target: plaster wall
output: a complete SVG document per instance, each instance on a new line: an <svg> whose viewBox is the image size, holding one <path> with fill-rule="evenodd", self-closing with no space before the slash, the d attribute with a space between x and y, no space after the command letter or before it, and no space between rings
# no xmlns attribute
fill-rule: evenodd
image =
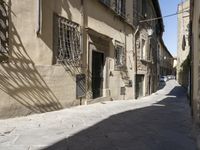
<svg viewBox="0 0 200 150"><path fill-rule="evenodd" d="M114 99L122 99L125 97L120 94L120 88L125 86L124 80L122 78L121 72L114 69L114 50L115 42L117 41L124 44L126 52L127 76L132 80L133 73L132 66L133 60L132 53L133 47L132 38L133 28L128 23L124 23L123 19L118 16L113 12L104 6L96 0L86 0L83 8L88 10L84 12L80 0L42 0L42 21L40 34L37 36L38 17L37 0L7 0L9 24L9 47L10 55L8 62L0 63L0 94L1 98L0 105L0 118L5 118L28 115L34 113L40 113L57 110L68 107L80 104L80 101L76 97L76 84L75 75L83 72L78 68L70 68L56 63L54 44L54 14L64 17L80 25L80 31L83 24L88 28L95 30L98 34L109 37L111 40L108 47L103 50L106 54L106 64L104 70L104 86L105 92L104 96L111 97ZM85 67L89 64L89 46L90 39L88 38L89 34L88 32L84 37L85 46L84 44ZM125 99L132 99L133 87L127 87ZM111 70L113 72L113 76L109 76Z"/></svg>
<svg viewBox="0 0 200 150"><path fill-rule="evenodd" d="M9 48L10 56L6 62L0 64L0 74L1 78L0 87L0 94L1 98L0 105L0 118L6 118L27 115L33 113L40 113L58 110L63 108L80 104L79 100L76 99L76 84L75 77L71 75L70 70L66 70L62 65L57 65L53 64L54 51L53 48L53 14L56 13L80 24L81 20L81 15L79 11L80 7L80 0L74 0L65 1L45 0L42 1L42 20L41 33L37 37L36 31L38 22L37 18L38 12L36 0L7 0L9 24Z"/></svg>
<svg viewBox="0 0 200 150"><path fill-rule="evenodd" d="M200 76L199 78L200 70L200 57L199 59L200 51L200 41L199 37L200 29L200 8L199 10L200 5L200 1L196 0L195 2L194 0L193 17L193 24L192 28L193 42L192 48L193 50L192 54L193 60L193 65L192 72L193 70L192 79L192 96L193 94L192 100L193 112L195 119L196 122L199 123L200 123Z"/></svg>

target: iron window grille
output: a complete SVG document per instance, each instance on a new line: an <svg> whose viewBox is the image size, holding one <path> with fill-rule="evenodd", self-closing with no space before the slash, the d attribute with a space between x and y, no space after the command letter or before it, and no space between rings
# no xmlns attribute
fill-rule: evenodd
<svg viewBox="0 0 200 150"><path fill-rule="evenodd" d="M9 53L8 46L8 18L7 7L4 1L0 0L0 11L1 9L0 14L0 55L7 55Z"/></svg>
<svg viewBox="0 0 200 150"><path fill-rule="evenodd" d="M80 33L78 29L79 27L79 25L65 18L58 16L58 53L57 55L58 61L65 62L63 61L70 62L76 62L80 60L82 52L80 46Z"/></svg>
<svg viewBox="0 0 200 150"><path fill-rule="evenodd" d="M124 46L120 45L121 44L116 44L115 49L115 67L116 69L121 68L125 66L125 51L124 53L125 49Z"/></svg>

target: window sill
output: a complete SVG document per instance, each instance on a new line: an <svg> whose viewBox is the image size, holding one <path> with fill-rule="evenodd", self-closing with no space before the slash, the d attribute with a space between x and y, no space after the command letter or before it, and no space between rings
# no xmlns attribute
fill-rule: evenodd
<svg viewBox="0 0 200 150"><path fill-rule="evenodd" d="M140 59L141 62L150 63L152 63L152 60L142 59Z"/></svg>

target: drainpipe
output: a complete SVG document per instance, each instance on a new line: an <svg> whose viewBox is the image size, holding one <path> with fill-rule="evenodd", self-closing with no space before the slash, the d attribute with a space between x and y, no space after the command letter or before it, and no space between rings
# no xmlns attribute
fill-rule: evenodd
<svg viewBox="0 0 200 150"><path fill-rule="evenodd" d="M42 21L42 0L37 0L37 24L36 33L38 37L41 33Z"/></svg>
<svg viewBox="0 0 200 150"><path fill-rule="evenodd" d="M82 0L80 1L81 3L81 11L80 9L81 13L81 39L82 59L81 57L82 64L81 62L82 71L85 75L86 76L85 81L85 98L83 102L82 101L81 105L87 105L88 101L90 98L89 94L88 96L89 88L90 81L89 77L90 75L89 71L88 58L88 48L87 41L88 43L88 38L86 30L88 22L87 24L87 13L86 6L87 0Z"/></svg>
<svg viewBox="0 0 200 150"><path fill-rule="evenodd" d="M137 80L136 82L137 70L137 53L136 38L137 34L139 31L139 25L138 25L133 35L134 35L133 39L133 43L134 49L133 47L134 53L133 55L134 59L134 70L133 83L133 87L134 89L133 94L133 98L136 99L137 99L136 94L136 84Z"/></svg>

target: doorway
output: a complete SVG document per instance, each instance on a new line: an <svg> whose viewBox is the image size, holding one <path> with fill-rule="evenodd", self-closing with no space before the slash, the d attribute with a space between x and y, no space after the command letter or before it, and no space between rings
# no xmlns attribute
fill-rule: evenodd
<svg viewBox="0 0 200 150"><path fill-rule="evenodd" d="M136 98L143 97L144 95L144 75L137 75L136 80Z"/></svg>
<svg viewBox="0 0 200 150"><path fill-rule="evenodd" d="M103 64L104 60L104 54L102 52L94 51L93 49L92 54L92 87L93 99L100 97L104 96L103 95L103 72L104 62Z"/></svg>

